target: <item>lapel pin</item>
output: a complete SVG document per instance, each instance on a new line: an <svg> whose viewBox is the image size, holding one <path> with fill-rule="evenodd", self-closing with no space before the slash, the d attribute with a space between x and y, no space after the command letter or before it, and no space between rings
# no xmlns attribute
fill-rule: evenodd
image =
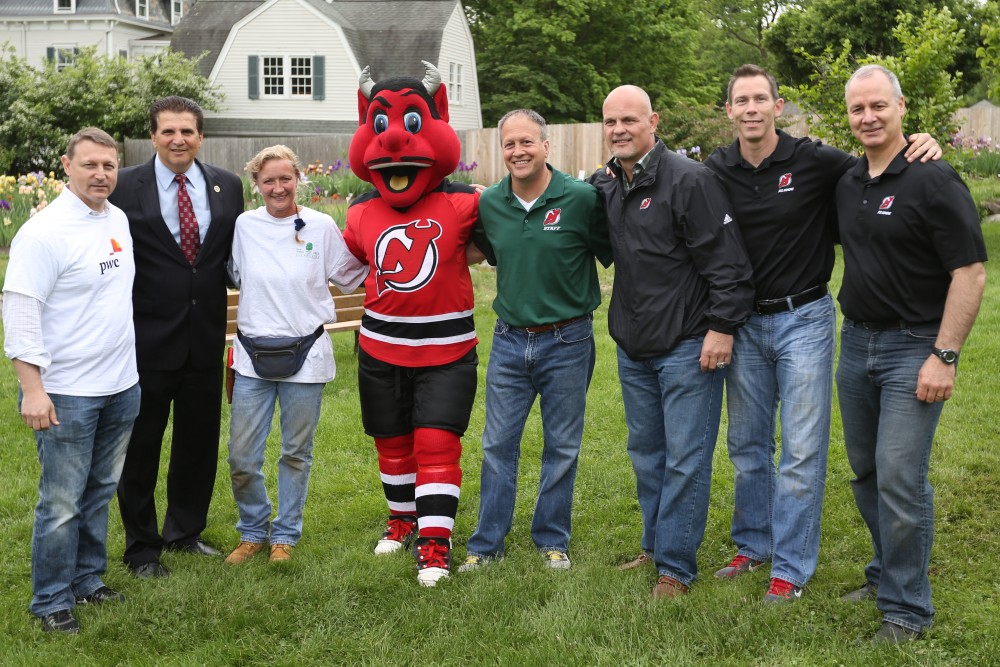
<svg viewBox="0 0 1000 667"><path fill-rule="evenodd" d="M221 188L217 185L214 186L214 191L217 193L221 192Z"/></svg>

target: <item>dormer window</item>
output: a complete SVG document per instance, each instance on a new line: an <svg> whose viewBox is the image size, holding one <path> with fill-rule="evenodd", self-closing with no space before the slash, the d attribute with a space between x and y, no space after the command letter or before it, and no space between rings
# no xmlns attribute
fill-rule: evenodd
<svg viewBox="0 0 1000 667"><path fill-rule="evenodd" d="M75 13L76 7L76 0L53 0L55 13Z"/></svg>
<svg viewBox="0 0 1000 667"><path fill-rule="evenodd" d="M181 19L183 15L183 0L171 0L171 24L176 25Z"/></svg>
<svg viewBox="0 0 1000 667"><path fill-rule="evenodd" d="M136 17L143 19L149 19L149 0L136 0Z"/></svg>

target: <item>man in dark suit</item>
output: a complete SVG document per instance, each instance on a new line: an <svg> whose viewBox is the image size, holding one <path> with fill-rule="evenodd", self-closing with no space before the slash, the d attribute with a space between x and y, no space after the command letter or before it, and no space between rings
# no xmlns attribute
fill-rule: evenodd
<svg viewBox="0 0 1000 667"><path fill-rule="evenodd" d="M136 348L142 398L117 492L126 535L124 562L138 578L167 577L170 572L159 562L163 548L213 556L222 554L202 540L217 469L226 314L226 269L237 216L243 211L242 181L233 173L195 160L203 139L203 111L194 101L180 97L166 97L150 107L151 139L157 154L148 163L120 170L118 187L110 201L126 212L134 242L136 269L133 297ZM167 486L167 508L161 537L158 525L154 496L159 466L162 439L173 404L173 430Z"/></svg>

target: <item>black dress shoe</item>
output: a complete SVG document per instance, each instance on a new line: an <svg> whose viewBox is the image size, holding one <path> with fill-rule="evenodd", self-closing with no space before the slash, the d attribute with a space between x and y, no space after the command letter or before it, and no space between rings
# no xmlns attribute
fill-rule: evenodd
<svg viewBox="0 0 1000 667"><path fill-rule="evenodd" d="M106 586L102 586L90 594L86 596L76 598L76 604L102 604L106 602L121 602L125 601L125 594L115 591Z"/></svg>
<svg viewBox="0 0 1000 667"><path fill-rule="evenodd" d="M176 552L189 553L214 557L223 556L222 552L213 547L200 538L192 542L182 543L171 543L165 546L167 549Z"/></svg>
<svg viewBox="0 0 1000 667"><path fill-rule="evenodd" d="M69 609L63 609L47 615L39 617L43 631L48 633L53 632L71 634L77 634L80 630L79 624Z"/></svg>
<svg viewBox="0 0 1000 667"><path fill-rule="evenodd" d="M153 562L147 563L134 567L128 567L135 578L141 579L166 578L170 576L169 570L164 566L158 562Z"/></svg>

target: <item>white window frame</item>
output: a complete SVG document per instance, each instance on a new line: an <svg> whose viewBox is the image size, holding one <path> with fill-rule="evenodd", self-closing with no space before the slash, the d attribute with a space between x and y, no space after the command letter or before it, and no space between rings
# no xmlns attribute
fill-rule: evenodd
<svg viewBox="0 0 1000 667"><path fill-rule="evenodd" d="M449 62L449 76L447 86L449 103L458 104L462 104L464 67L462 63Z"/></svg>
<svg viewBox="0 0 1000 667"><path fill-rule="evenodd" d="M183 0L171 0L171 25L175 25L180 22L180 21L183 16Z"/></svg>
<svg viewBox="0 0 1000 667"><path fill-rule="evenodd" d="M54 13L76 13L76 0L53 0L53 9ZM68 4L68 7L60 7L61 4Z"/></svg>
<svg viewBox="0 0 1000 667"><path fill-rule="evenodd" d="M313 56L291 55L260 55L260 99L313 99L314 80L313 75ZM280 62L280 73L274 73L273 68ZM303 75L297 68L304 68L307 74ZM296 92L292 91L297 85L302 88Z"/></svg>
<svg viewBox="0 0 1000 667"><path fill-rule="evenodd" d="M54 50L54 63L57 71L61 71L74 64L76 52L79 47L75 44L53 44L52 47Z"/></svg>
<svg viewBox="0 0 1000 667"><path fill-rule="evenodd" d="M149 18L149 8L150 0L135 0L135 13L137 18L148 20Z"/></svg>

